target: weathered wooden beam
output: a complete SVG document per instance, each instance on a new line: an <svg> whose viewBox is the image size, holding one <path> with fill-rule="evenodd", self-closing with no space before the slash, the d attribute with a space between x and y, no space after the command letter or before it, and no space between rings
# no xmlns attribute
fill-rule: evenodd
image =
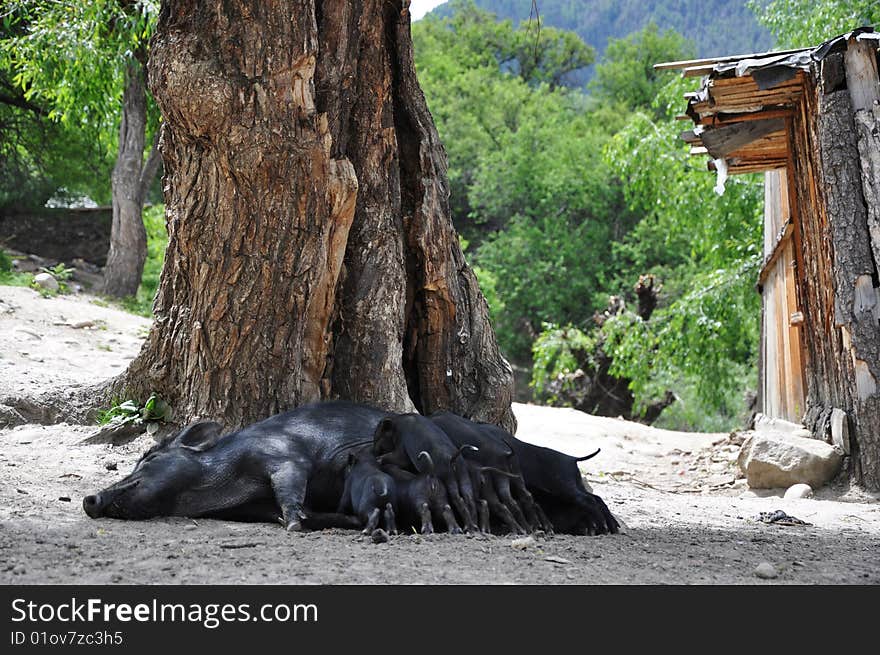
<svg viewBox="0 0 880 655"><path fill-rule="evenodd" d="M746 145L773 133L785 129L785 121L780 118L759 121L743 122L705 130L701 135L702 142L712 157L716 159L723 158Z"/></svg>
<svg viewBox="0 0 880 655"><path fill-rule="evenodd" d="M869 42L860 42L851 40L844 56L847 85L853 107L861 171L862 191L866 202L868 231L875 263L880 263L880 80L877 67L877 51L875 45Z"/></svg>
<svg viewBox="0 0 880 655"><path fill-rule="evenodd" d="M701 65L683 68L682 77L686 78L703 76L711 73L714 68L714 64L707 65Z"/></svg>
<svg viewBox="0 0 880 655"><path fill-rule="evenodd" d="M873 108L875 104L880 103L880 80L878 80L877 58L877 51L876 46L869 42L851 39L844 55L847 83L854 112Z"/></svg>
<svg viewBox="0 0 880 655"><path fill-rule="evenodd" d="M746 113L732 113L730 114L720 113L701 119L700 124L714 126L745 122L778 118L786 118L792 116L792 110L789 108ZM691 117L685 115L686 119Z"/></svg>
<svg viewBox="0 0 880 655"><path fill-rule="evenodd" d="M778 237L769 256L765 258L765 262L758 276L758 285L763 287L767 278L785 249L786 244L791 240L793 232L791 219L789 218L784 225L782 233Z"/></svg>

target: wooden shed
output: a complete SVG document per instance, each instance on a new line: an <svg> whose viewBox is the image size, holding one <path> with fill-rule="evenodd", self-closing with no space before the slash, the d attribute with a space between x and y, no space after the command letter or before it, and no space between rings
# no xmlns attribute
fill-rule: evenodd
<svg viewBox="0 0 880 655"><path fill-rule="evenodd" d="M764 264L756 282L763 299L758 410L768 416L802 423L817 437L839 445L848 455L853 479L873 489L880 488L880 273L880 85L878 78L878 33L864 27L813 48L660 64L659 69L682 69L685 77L703 77L699 89L687 95L687 111L681 118L695 124L681 136L691 144L691 154L707 156L722 185L727 175L763 171L765 178Z"/></svg>

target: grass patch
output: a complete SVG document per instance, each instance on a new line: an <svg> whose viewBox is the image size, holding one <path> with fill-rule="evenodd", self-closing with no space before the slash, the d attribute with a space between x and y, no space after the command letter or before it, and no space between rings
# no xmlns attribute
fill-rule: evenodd
<svg viewBox="0 0 880 655"><path fill-rule="evenodd" d="M33 276L28 273L23 273L13 270L13 261L11 255L0 249L0 285L5 286L29 286L33 280Z"/></svg>

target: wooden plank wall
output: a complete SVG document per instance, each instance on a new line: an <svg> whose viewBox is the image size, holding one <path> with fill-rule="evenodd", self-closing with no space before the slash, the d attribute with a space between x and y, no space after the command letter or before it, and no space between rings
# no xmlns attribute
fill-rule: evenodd
<svg viewBox="0 0 880 655"><path fill-rule="evenodd" d="M790 223L792 216L789 199L787 175L783 169L765 172L764 259L769 262L769 267L762 275L763 322L762 331L762 412L769 416L799 423L804 412L804 383L799 329L796 318L799 313L793 232Z"/></svg>

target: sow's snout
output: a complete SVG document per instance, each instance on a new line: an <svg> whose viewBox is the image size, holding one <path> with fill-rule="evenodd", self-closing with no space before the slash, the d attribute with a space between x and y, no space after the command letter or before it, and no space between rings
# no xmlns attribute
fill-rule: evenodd
<svg viewBox="0 0 880 655"><path fill-rule="evenodd" d="M126 479L95 494L86 496L82 501L83 509L88 516L92 518L108 517L113 518L129 518L132 511L130 505L136 505L125 495L139 485L139 480Z"/></svg>
<svg viewBox="0 0 880 655"><path fill-rule="evenodd" d="M103 513L103 506L100 494L92 495L86 496L83 500L83 509L88 516L93 519L101 517Z"/></svg>

